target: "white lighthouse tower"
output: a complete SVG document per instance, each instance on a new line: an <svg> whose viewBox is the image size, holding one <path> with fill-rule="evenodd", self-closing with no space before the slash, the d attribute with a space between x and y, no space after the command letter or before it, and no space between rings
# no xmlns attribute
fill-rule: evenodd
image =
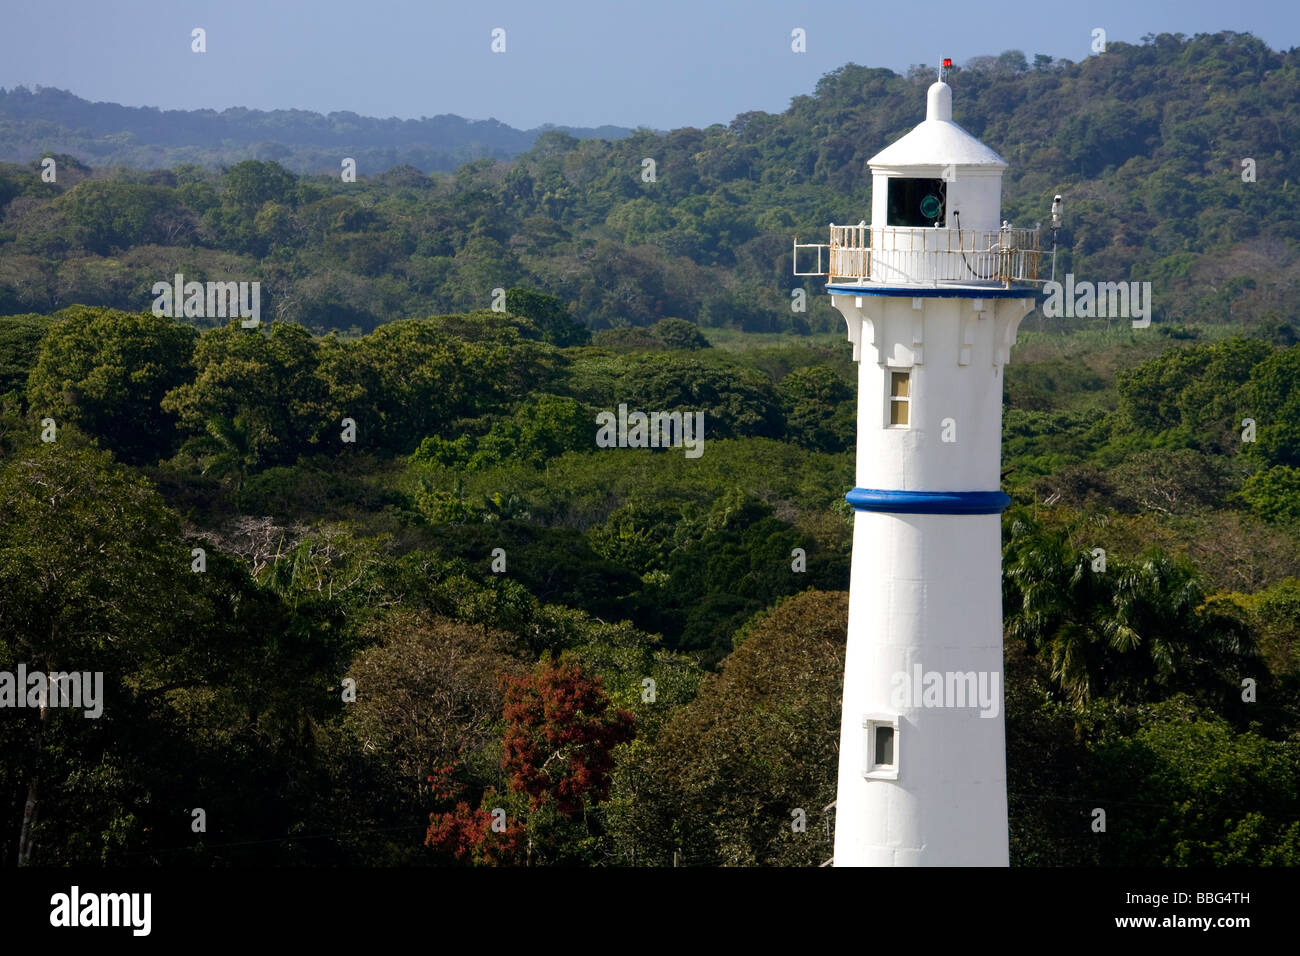
<svg viewBox="0 0 1300 956"><path fill-rule="evenodd" d="M1032 307L1038 268L1038 229L1013 229L999 219L1003 158L951 121L951 88L942 78L928 89L926 120L868 161L872 172L871 223L831 227L830 245L795 245L797 275L827 275L832 304L844 315L859 370L856 485L846 496L855 513L833 865L1008 865L999 516L1010 500L999 488L1003 373L1019 324ZM815 272L797 271L814 249L818 258Z"/></svg>

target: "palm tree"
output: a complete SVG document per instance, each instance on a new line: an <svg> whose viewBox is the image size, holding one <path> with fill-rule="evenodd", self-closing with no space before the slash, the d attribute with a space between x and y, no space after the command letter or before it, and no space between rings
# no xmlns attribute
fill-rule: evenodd
<svg viewBox="0 0 1300 956"><path fill-rule="evenodd" d="M1141 684L1153 682L1169 692L1179 689L1191 691L1204 690L1216 683L1235 683L1235 677L1242 669L1243 659L1254 655L1254 643L1248 624L1225 603L1207 601L1196 570L1187 563L1175 561L1154 548L1136 562L1123 566L1115 580L1113 616L1107 621L1109 644L1127 657L1116 668L1116 684L1129 695L1140 690ZM1126 655L1135 648L1145 651L1139 655Z"/></svg>
<svg viewBox="0 0 1300 956"><path fill-rule="evenodd" d="M527 520L531 515L526 509L526 502L516 493L510 493L504 496L500 491L484 497L484 521L505 520Z"/></svg>
<svg viewBox="0 0 1300 956"><path fill-rule="evenodd" d="M1195 568L1154 549L1135 562L1112 559L1106 571L1095 570L1090 552L1074 548L1062 533L1044 533L1022 521L1015 522L1004 560L1004 603L1008 635L1024 640L1030 649L1048 662L1053 683L1075 706L1085 704L1094 694L1109 693L1132 699L1149 699L1182 690L1203 691L1240 670L1244 657L1253 653L1253 643L1246 623L1223 602L1206 602Z"/></svg>
<svg viewBox="0 0 1300 956"><path fill-rule="evenodd" d="M208 419L205 424L206 434L192 438L182 446L182 453L193 455L202 462L201 473L220 479L230 478L236 503L249 472L258 460L258 452L266 432L265 426L256 422L246 411L241 411L231 418L219 415Z"/></svg>
<svg viewBox="0 0 1300 956"><path fill-rule="evenodd" d="M1008 634L1025 641L1031 650L1048 660L1052 681L1076 705L1089 700L1099 669L1100 651L1106 640L1104 611L1108 603L1107 585L1104 575L1093 571L1090 553L1073 548L1062 534L1046 535L1018 522L1004 562L1004 602Z"/></svg>

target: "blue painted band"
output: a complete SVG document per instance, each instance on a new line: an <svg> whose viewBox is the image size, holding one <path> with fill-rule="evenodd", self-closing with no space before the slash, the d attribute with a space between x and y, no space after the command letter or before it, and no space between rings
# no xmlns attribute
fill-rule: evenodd
<svg viewBox="0 0 1300 956"><path fill-rule="evenodd" d="M1018 298L1029 298L1040 294L1037 288L984 288L967 286L963 287L895 287L875 286L869 287L833 285L827 284L826 289L827 293L861 296L915 297L919 298L938 297L977 299Z"/></svg>
<svg viewBox="0 0 1300 956"><path fill-rule="evenodd" d="M1000 514L1012 501L1003 491L949 492L898 491L855 488L846 494L846 499L855 510L864 511L913 514L946 514L957 515Z"/></svg>

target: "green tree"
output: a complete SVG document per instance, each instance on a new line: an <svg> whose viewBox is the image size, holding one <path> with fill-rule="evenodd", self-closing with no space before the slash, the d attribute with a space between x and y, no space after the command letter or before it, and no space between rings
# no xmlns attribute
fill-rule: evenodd
<svg viewBox="0 0 1300 956"><path fill-rule="evenodd" d="M711 344L695 324L678 318L663 318L649 328L650 334L664 342L668 348L692 351L709 348Z"/></svg>
<svg viewBox="0 0 1300 956"><path fill-rule="evenodd" d="M107 453L66 447L63 442L39 445L14 457L0 469L0 592L0 667L12 671L19 662L44 673L79 671L101 672L104 679L104 714L129 713L134 709L128 683L166 650L197 612L190 591L188 553L179 546L177 521L148 483L116 467ZM81 713L44 706L24 712L24 745L10 757L25 779L24 793L10 793L11 805L24 807L15 840L19 865L35 862L41 835L47 833L55 859L62 853L60 837L85 825L40 812L43 804L59 800L62 787L79 787L78 775L94 772L96 748L103 746ZM118 808L115 803L95 813L110 846L117 845L135 826L128 814L109 819Z"/></svg>
<svg viewBox="0 0 1300 956"><path fill-rule="evenodd" d="M243 486L258 459L257 448L263 440L264 428L245 412L240 412L232 419L218 415L208 419L205 424L206 434L189 439L182 447L181 454L194 457L200 464L201 473L220 479L229 479L233 490L234 500L240 503Z"/></svg>
<svg viewBox="0 0 1300 956"><path fill-rule="evenodd" d="M687 866L748 865L819 865L832 855L823 810L834 800L847 613L847 594L808 591L784 601L747 626L734 654L725 661L719 674L706 677L695 700L675 712L650 745L634 749L615 774L611 822L621 864L672 866L676 850ZM807 830L795 830L795 810L803 810Z"/></svg>
<svg viewBox="0 0 1300 956"><path fill-rule="evenodd" d="M1250 408L1246 388L1255 367L1272 352L1271 347L1261 341L1236 338L1219 343L1170 350L1153 360L1116 374L1120 416L1142 431L1159 436L1161 445L1224 452L1240 449L1240 422Z"/></svg>
<svg viewBox="0 0 1300 956"><path fill-rule="evenodd" d="M1042 532L1023 520L1013 520L1012 537L1003 550L1004 608L1008 635L1023 641L1050 666L1050 677L1060 693L1077 706L1096 696L1111 695L1132 701L1157 699L1175 692L1197 690L1221 702L1237 683L1235 672L1254 657L1253 640L1245 624L1226 603L1206 601L1198 576L1189 563L1173 561L1156 548L1134 561L1106 554L1104 568L1090 550L1073 547L1062 532Z"/></svg>
<svg viewBox="0 0 1300 956"><path fill-rule="evenodd" d="M808 555L806 572L794 573L791 566L793 550L801 545L808 552L808 539L774 515L772 507L737 488L720 493L711 510L680 521L674 532L674 549L664 563L664 578L651 594L647 627L677 636L674 647L701 654L706 663L713 665L731 650L732 634L748 618L777 597L810 587L828 589L847 581L847 555L829 555L815 549Z"/></svg>
<svg viewBox="0 0 1300 956"><path fill-rule="evenodd" d="M160 406L168 391L188 382L194 372L191 359L198 333L173 319L144 313L131 314L109 309L78 307L59 313L57 321L42 340L38 357L28 380L27 402L42 417L53 417L59 424L72 423L94 436L121 459L132 464L154 463L174 450L176 417Z"/></svg>
<svg viewBox="0 0 1300 956"><path fill-rule="evenodd" d="M1291 524L1300 519L1300 469L1283 464L1263 469L1245 480L1238 495L1254 514L1267 521Z"/></svg>
<svg viewBox="0 0 1300 956"><path fill-rule="evenodd" d="M1257 423L1257 442L1249 449L1270 464L1300 468L1300 397L1294 385L1300 378L1300 345L1274 351L1257 364L1252 371L1246 392L1250 402L1244 409ZM1240 429L1240 416L1232 427Z"/></svg>
<svg viewBox="0 0 1300 956"><path fill-rule="evenodd" d="M1257 594L1245 596L1242 602L1250 612L1259 636L1258 642L1262 656L1268 665L1270 672L1278 676L1294 674L1300 670L1300 579L1290 577Z"/></svg>
<svg viewBox="0 0 1300 956"><path fill-rule="evenodd" d="M256 160L246 160L235 164L226 170L223 178L226 198L233 204L245 210L256 212L267 202L292 204L296 177L276 163Z"/></svg>
<svg viewBox="0 0 1300 956"><path fill-rule="evenodd" d="M856 420L855 391L827 366L811 366L790 372L780 383L779 392L789 434L799 444L819 451L836 452L852 448L855 437Z"/></svg>
<svg viewBox="0 0 1300 956"><path fill-rule="evenodd" d="M102 255L133 246L165 241L167 237L165 222L176 210L177 202L171 189L93 179L81 182L55 201L55 207L66 213L74 241L89 250Z"/></svg>
<svg viewBox="0 0 1300 956"><path fill-rule="evenodd" d="M587 344L591 338L589 330L570 316L568 309L562 300L554 296L522 288L511 288L506 291L506 308L508 312L525 317L533 321L542 331L546 341L559 347Z"/></svg>
<svg viewBox="0 0 1300 956"><path fill-rule="evenodd" d="M437 319L389 322L356 342L323 344L322 375L327 384L335 420L351 416L358 424L359 445L410 454L426 436L455 433L465 420L501 410L525 389L524 382L544 386L554 373L549 346L523 340L518 329L502 323L475 322L473 317L441 317Z"/></svg>
<svg viewBox="0 0 1300 956"><path fill-rule="evenodd" d="M0 395L13 391L25 394L29 374L39 355L41 340L53 323L52 318L31 314L0 317Z"/></svg>
<svg viewBox="0 0 1300 956"><path fill-rule="evenodd" d="M273 323L268 331L242 329L237 322L203 333L194 351L195 378L170 390L160 404L164 410L177 416L182 429L191 435L210 435L209 422L243 423L238 426L251 437L250 457L255 468L292 463L299 455L311 449L321 434L340 426L338 421L327 418L326 385L318 373L318 346L306 329L292 323ZM218 432L227 426L217 424Z"/></svg>
<svg viewBox="0 0 1300 956"><path fill-rule="evenodd" d="M435 453L434 449L445 449L451 444L437 438L426 440L416 454L447 463L462 462L471 470L507 463L520 463L536 468L544 467L553 459L568 451L589 450L593 445L594 417L575 399L545 394L531 396L522 403L511 418L497 420L486 435L477 440L471 453L467 441L459 456L450 459L446 450Z"/></svg>
<svg viewBox="0 0 1300 956"><path fill-rule="evenodd" d="M762 373L710 357L676 354L625 356L605 374L595 388L581 390L579 397L596 407L612 409L632 398L630 409L703 412L705 436L711 439L743 436L780 437L783 433L783 420L776 390Z"/></svg>
<svg viewBox="0 0 1300 956"><path fill-rule="evenodd" d="M1137 733L1105 737L1093 747L1098 763L1096 804L1109 808L1103 864L1116 865L1171 866L1294 866L1300 863L1300 746L1294 740L1272 741L1253 730L1238 731L1225 720L1177 698L1143 711Z"/></svg>

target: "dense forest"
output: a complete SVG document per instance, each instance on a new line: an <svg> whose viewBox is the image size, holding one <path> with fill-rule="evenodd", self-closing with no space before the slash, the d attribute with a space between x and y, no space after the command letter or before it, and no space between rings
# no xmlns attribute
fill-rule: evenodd
<svg viewBox="0 0 1300 956"><path fill-rule="evenodd" d="M591 329L645 325L669 316L745 331L839 331L841 321L809 282L809 311L792 312L791 240L825 241L827 224L864 219L871 189L866 159L919 121L933 72L919 67L909 76L851 65L823 77L813 95L797 96L783 114L745 113L726 126L634 134L611 142L545 131L530 150L507 164L486 158L431 177L407 166L376 172L360 164L356 182L341 181L341 151L327 164L333 176L294 175L273 162L246 159L218 173L189 163L164 170L89 170L75 157L55 158L56 182L43 182L38 163L0 165L0 313L49 312L74 304L102 304L133 312L150 306L152 284L179 272L194 280L259 280L265 317L297 322L314 331L367 331L388 320L488 308L494 289L524 286L560 297ZM956 121L999 150L1011 165L1003 189L1003 217L1022 227L1047 219L1053 193L1066 197L1066 227L1059 236L1058 270L1099 281L1151 281L1157 321L1284 326L1288 295L1300 272L1293 242L1300 237L1300 169L1287 145L1300 135L1300 76L1295 55L1273 52L1249 35L1222 34L1188 40L1163 34L1142 45L1116 43L1081 64L1027 63L1020 53L980 59L953 73ZM1243 182L1241 160L1254 159L1256 182Z"/></svg>
<svg viewBox="0 0 1300 956"><path fill-rule="evenodd" d="M540 134L553 130L577 137L617 138L631 133L629 129L607 126L592 128L548 126L523 131L494 120L469 120L449 114L405 120L368 118L346 111L324 115L302 110L165 110L88 101L62 89L17 87L11 90L0 89L0 157L19 162L54 152L73 154L89 164L106 167L169 168L186 162L215 168L249 158L270 160L299 173L339 169L341 156L352 157L362 170L380 170L407 164L424 171L452 171L465 162L484 158L509 159L529 149Z"/></svg>
<svg viewBox="0 0 1300 956"><path fill-rule="evenodd" d="M810 282L808 312L792 311L791 240L863 216L869 201L865 158L916 122L930 77L845 66L780 115L746 114L728 126L587 142L549 132L514 162L472 161L448 177L400 168L345 184L251 159L225 169L95 170L59 155L57 182L43 183L39 163L0 170L0 506L0 666L104 672L103 715L12 709L0 721L3 860L47 864L818 865L830 858L851 539L856 372L841 320ZM1004 53L955 70L956 119L1009 159L1003 215L1028 224L1057 190L1069 198L1057 271L1154 283L1153 326L1029 317L1007 368L1003 442L1006 710L1012 863L1023 865L1300 865L1300 358L1294 297L1300 218L1288 147L1297 129L1297 60L1244 35L1150 38L1074 65ZM194 280L262 281L263 325L153 315L151 286L179 272ZM703 450L598 447L596 416L619 407L703 411ZM1242 157L1257 160L1258 181L1242 181Z"/></svg>

